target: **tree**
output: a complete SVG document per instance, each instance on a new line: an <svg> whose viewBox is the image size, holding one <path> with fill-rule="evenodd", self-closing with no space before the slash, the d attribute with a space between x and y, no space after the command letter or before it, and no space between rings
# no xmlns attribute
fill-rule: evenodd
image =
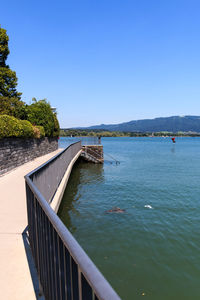
<svg viewBox="0 0 200 300"><path fill-rule="evenodd" d="M0 67L5 67L5 62L7 59L7 57L9 53L8 43L9 39L8 35L6 34L6 30L0 27Z"/></svg>
<svg viewBox="0 0 200 300"><path fill-rule="evenodd" d="M8 44L9 38L6 32L6 30L0 27L0 114L5 114L12 115L18 117L18 114L17 116L19 110L24 104L21 100L21 93L17 92L16 88L17 84L17 80L16 73L10 69L6 62L9 52Z"/></svg>
<svg viewBox="0 0 200 300"><path fill-rule="evenodd" d="M33 103L27 107L28 113L27 120L31 122L34 126L35 125L43 126L45 131L45 135L48 136L52 136L54 135L54 131L58 132L59 130L59 123L57 123L55 124L56 121L50 105L45 99L37 101L34 97L33 100L32 98Z"/></svg>
<svg viewBox="0 0 200 300"><path fill-rule="evenodd" d="M57 118L57 114L55 113L53 113L54 119L54 130L53 135L54 137L58 137L60 134L60 127L59 122Z"/></svg>

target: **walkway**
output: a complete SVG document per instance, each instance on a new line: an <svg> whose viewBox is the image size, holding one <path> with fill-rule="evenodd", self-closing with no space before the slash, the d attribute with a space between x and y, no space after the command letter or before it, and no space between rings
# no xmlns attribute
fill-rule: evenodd
<svg viewBox="0 0 200 300"><path fill-rule="evenodd" d="M36 274L31 257L30 248L29 248L25 229L27 225L26 200L24 175L25 175L58 153L61 149L58 150L38 158L21 166L0 178L0 202L1 206L0 211L0 238L1 242L0 251L0 290L3 299L10 300L28 300L37 299L39 291L36 280L35 282Z"/></svg>

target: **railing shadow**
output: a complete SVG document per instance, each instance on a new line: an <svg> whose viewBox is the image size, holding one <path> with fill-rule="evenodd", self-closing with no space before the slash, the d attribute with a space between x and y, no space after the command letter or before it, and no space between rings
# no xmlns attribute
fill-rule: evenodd
<svg viewBox="0 0 200 300"><path fill-rule="evenodd" d="M28 225L24 230L22 234L22 237L25 251L31 277L34 290L36 299L39 300L45 300L44 295L41 294L41 290L39 281L37 272L32 254L29 241L28 230Z"/></svg>

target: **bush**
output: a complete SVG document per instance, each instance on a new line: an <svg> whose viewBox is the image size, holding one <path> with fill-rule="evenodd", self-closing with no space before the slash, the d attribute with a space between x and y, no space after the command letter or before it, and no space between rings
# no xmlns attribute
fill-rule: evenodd
<svg viewBox="0 0 200 300"><path fill-rule="evenodd" d="M27 120L31 122L31 124L39 126L43 126L45 132L45 136L53 136L54 128L54 115L51 109L51 108L50 104L45 101L47 100L38 100L40 101L36 101L28 107L28 113Z"/></svg>
<svg viewBox="0 0 200 300"><path fill-rule="evenodd" d="M44 127L42 126L33 126L34 134L34 138L41 138L45 136L45 134Z"/></svg>
<svg viewBox="0 0 200 300"><path fill-rule="evenodd" d="M23 120L19 120L14 117L6 115L0 115L0 138L9 137L20 137L27 138L34 137L34 134L33 127L30 122Z"/></svg>
<svg viewBox="0 0 200 300"><path fill-rule="evenodd" d="M24 113L25 108L25 104L17 98L13 97L8 98L1 95L1 75L0 77L0 115L8 115L16 117L20 119L22 115L22 118ZM24 117L23 119L25 119Z"/></svg>
<svg viewBox="0 0 200 300"><path fill-rule="evenodd" d="M54 130L53 135L54 137L58 137L60 134L60 127L56 114L54 113L53 117L54 115Z"/></svg>
<svg viewBox="0 0 200 300"><path fill-rule="evenodd" d="M23 135L21 136L27 138L34 137L34 132L32 124L29 121L25 120L19 120L20 124L21 123Z"/></svg>

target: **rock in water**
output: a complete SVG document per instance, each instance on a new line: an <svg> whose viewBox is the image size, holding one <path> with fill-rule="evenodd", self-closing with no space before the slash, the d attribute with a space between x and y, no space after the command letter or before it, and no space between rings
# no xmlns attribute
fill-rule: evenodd
<svg viewBox="0 0 200 300"><path fill-rule="evenodd" d="M118 207L114 207L111 209L104 212L107 213L124 213L125 211L125 210Z"/></svg>

